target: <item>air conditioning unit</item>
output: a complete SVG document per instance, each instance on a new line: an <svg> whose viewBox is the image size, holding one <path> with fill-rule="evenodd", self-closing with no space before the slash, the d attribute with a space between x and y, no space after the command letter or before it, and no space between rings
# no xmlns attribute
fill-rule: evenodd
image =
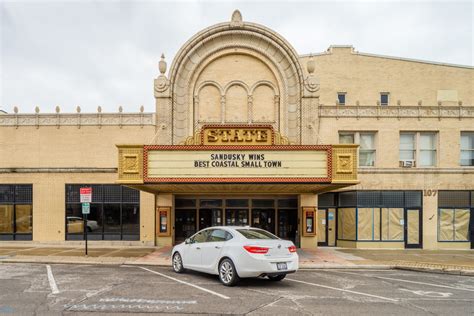
<svg viewBox="0 0 474 316"><path fill-rule="evenodd" d="M400 160L399 162L399 166L405 168L409 168L416 167L416 161L412 159L410 160Z"/></svg>

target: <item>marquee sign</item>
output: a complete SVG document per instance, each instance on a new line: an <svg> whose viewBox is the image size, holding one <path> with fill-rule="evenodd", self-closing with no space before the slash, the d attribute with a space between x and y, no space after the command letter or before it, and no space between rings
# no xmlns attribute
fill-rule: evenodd
<svg viewBox="0 0 474 316"><path fill-rule="evenodd" d="M241 183L256 182L313 182L322 183L331 181L331 146L297 146L293 145L283 146L167 146L153 145L144 147L144 183L165 183L194 182L198 183L229 182Z"/></svg>
<svg viewBox="0 0 474 316"><path fill-rule="evenodd" d="M282 136L269 125L207 125L180 145L117 145L119 152L118 182L125 184L149 184L210 183L221 183L250 184L254 183L291 184L352 184L357 183L357 145L290 145L287 138Z"/></svg>

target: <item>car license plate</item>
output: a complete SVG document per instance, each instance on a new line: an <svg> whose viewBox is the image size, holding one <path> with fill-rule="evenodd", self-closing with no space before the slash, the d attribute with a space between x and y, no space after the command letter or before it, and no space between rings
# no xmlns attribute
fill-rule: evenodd
<svg viewBox="0 0 474 316"><path fill-rule="evenodd" d="M287 270L287 263L277 263L277 270Z"/></svg>

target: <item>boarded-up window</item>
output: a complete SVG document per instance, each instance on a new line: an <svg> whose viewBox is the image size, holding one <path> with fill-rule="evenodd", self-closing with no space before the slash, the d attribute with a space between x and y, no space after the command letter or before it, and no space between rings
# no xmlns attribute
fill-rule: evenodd
<svg viewBox="0 0 474 316"><path fill-rule="evenodd" d="M468 241L469 237L468 235L469 231L470 211L469 209L439 209L438 226L438 241Z"/></svg>
<svg viewBox="0 0 474 316"><path fill-rule="evenodd" d="M358 208L358 240L380 240L380 208Z"/></svg>
<svg viewBox="0 0 474 316"><path fill-rule="evenodd" d="M387 241L404 241L404 236L403 232L404 230L404 215L403 208L382 208L381 215L381 239Z"/></svg>
<svg viewBox="0 0 474 316"><path fill-rule="evenodd" d="M338 239L351 240L355 240L356 236L356 222L355 218L356 210L355 208L339 208L338 211Z"/></svg>

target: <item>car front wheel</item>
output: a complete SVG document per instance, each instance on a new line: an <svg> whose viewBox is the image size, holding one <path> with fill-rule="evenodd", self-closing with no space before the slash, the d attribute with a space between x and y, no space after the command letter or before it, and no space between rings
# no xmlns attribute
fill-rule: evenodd
<svg viewBox="0 0 474 316"><path fill-rule="evenodd" d="M286 276L286 274L279 274L281 275L269 276L267 277L272 281L279 281L283 280Z"/></svg>
<svg viewBox="0 0 474 316"><path fill-rule="evenodd" d="M179 273L185 272L184 271L184 269L182 259L179 253L177 251L173 256L172 263L174 272Z"/></svg>
<svg viewBox="0 0 474 316"><path fill-rule="evenodd" d="M239 277L237 274L235 267L233 263L230 259L225 259L223 260L222 260L219 266L219 278L222 283L226 286L233 286L239 281Z"/></svg>

